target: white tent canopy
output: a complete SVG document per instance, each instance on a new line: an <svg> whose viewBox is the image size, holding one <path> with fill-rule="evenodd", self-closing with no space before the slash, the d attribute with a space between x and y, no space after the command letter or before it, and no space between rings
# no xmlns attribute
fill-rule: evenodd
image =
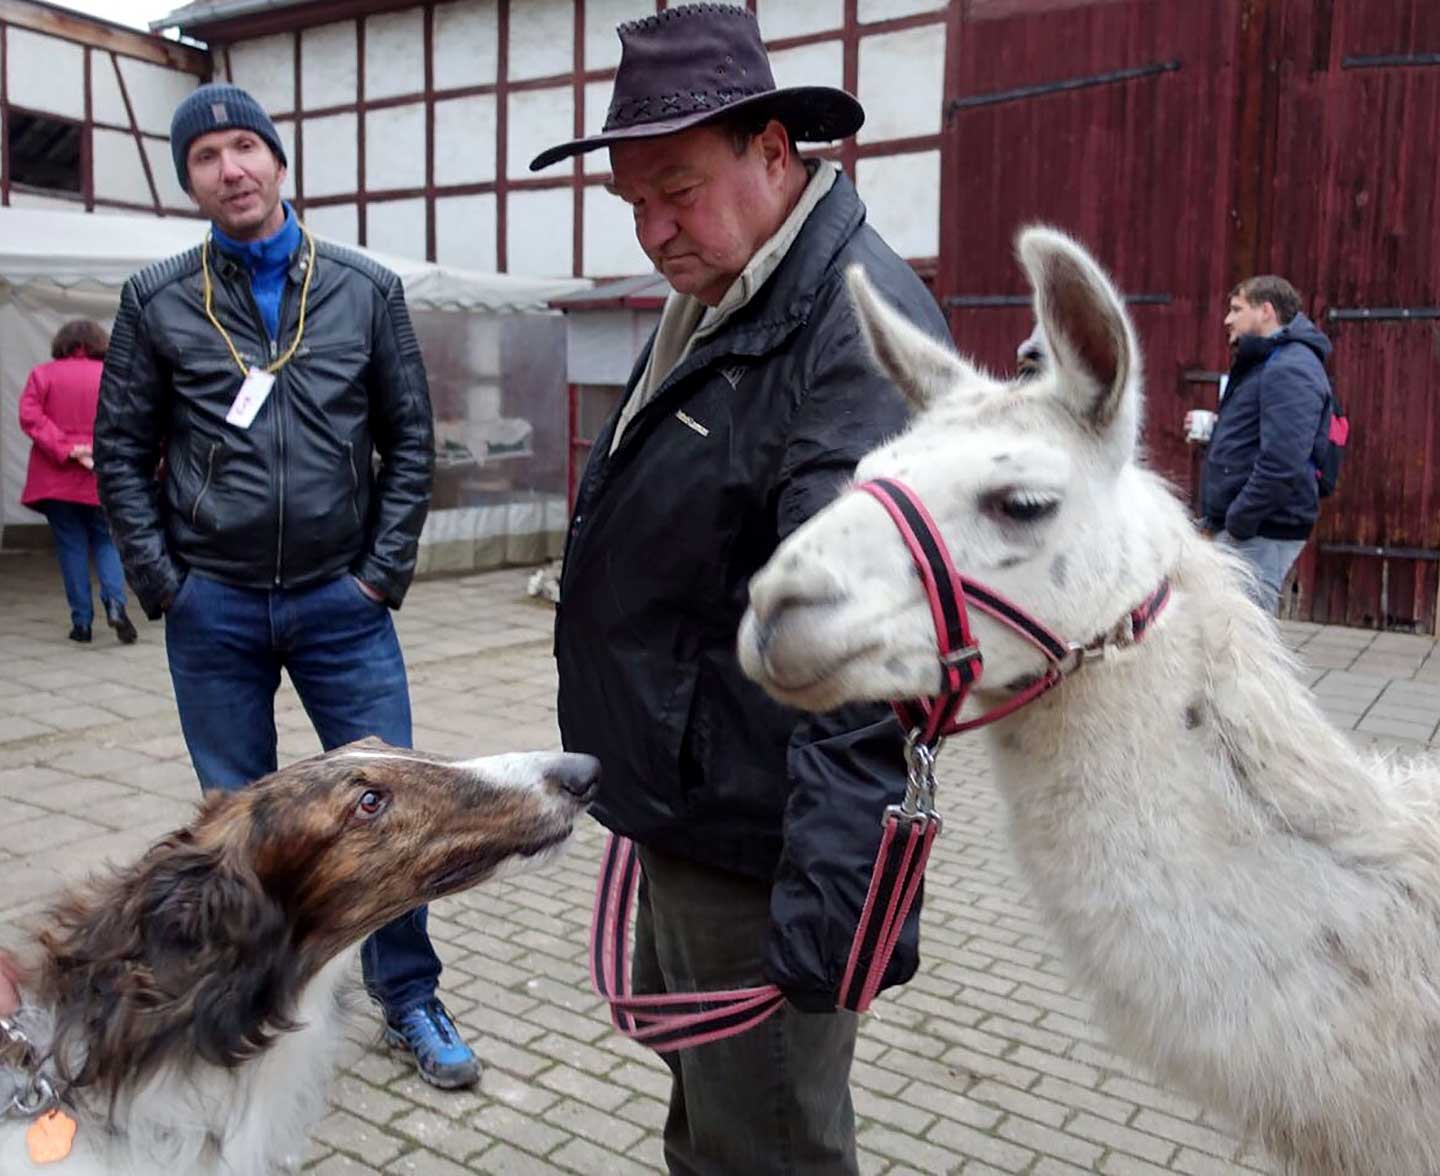
<svg viewBox="0 0 1440 1176"><path fill-rule="evenodd" d="M36 287L118 292L126 278L148 264L188 249L200 241L208 225L193 218L102 215L50 210L0 208L0 283L13 289ZM480 273L360 250L401 276L411 306L449 310L524 311L545 310L549 301L589 286L589 281L576 279L546 279Z"/></svg>
<svg viewBox="0 0 1440 1176"><path fill-rule="evenodd" d="M41 517L19 506L31 442L18 428L18 401L31 367L49 359L49 341L66 320L84 316L106 323L114 318L123 281L143 267L198 244L208 226L198 219L90 214L54 210L0 208L0 523L39 523ZM401 276L411 308L483 314L548 313L548 301L589 286L588 280L542 279L468 271L362 251Z"/></svg>

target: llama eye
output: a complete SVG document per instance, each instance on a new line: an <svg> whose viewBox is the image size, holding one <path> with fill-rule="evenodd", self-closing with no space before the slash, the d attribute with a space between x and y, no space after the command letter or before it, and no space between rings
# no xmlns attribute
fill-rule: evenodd
<svg viewBox="0 0 1440 1176"><path fill-rule="evenodd" d="M1001 512L1008 518L1014 521L1028 523L1038 521L1054 513L1059 505L1059 499L1042 499L1017 496L1004 499L1000 505Z"/></svg>
<svg viewBox="0 0 1440 1176"><path fill-rule="evenodd" d="M981 504L985 512L1004 521L1029 524L1044 520L1056 512L1060 504L1059 498L1037 493L1013 490L1000 490L986 495Z"/></svg>
<svg viewBox="0 0 1440 1176"><path fill-rule="evenodd" d="M359 798L355 806L355 815L362 819L372 819L380 814L386 806L386 797L381 793L374 790L367 790Z"/></svg>

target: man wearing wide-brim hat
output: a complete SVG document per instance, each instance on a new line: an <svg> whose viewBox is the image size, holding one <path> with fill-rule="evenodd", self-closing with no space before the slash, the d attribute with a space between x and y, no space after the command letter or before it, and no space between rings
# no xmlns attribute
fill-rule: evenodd
<svg viewBox="0 0 1440 1176"><path fill-rule="evenodd" d="M836 495L863 454L903 427L903 403L872 365L845 290L844 269L858 263L894 306L933 336L947 338L943 316L920 281L869 225L852 182L832 162L801 160L795 145L852 136L865 117L854 97L827 87L776 88L754 17L738 6L681 6L619 27L623 51L603 132L543 151L532 168L605 146L612 166L611 192L632 206L639 243L673 289L615 415L601 431L577 495L564 565L557 628L560 723L566 747L599 755L606 771L595 813L604 824L637 843L643 870L632 975L637 992L693 992L777 983L788 999L780 1013L738 1035L665 1055L674 1075L664 1148L671 1173L844 1173L857 1171L849 1080L857 1018L835 1006L881 831L882 810L904 794L903 735L886 707L858 705L810 718L776 704L741 674L734 647L750 579L785 537ZM884 983L904 983L918 966L918 907L907 922Z"/></svg>

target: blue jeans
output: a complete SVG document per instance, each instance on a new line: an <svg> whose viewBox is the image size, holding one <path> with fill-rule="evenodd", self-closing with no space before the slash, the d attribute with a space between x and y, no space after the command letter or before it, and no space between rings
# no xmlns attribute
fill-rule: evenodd
<svg viewBox="0 0 1440 1176"><path fill-rule="evenodd" d="M326 751L373 734L396 746L411 747L411 715L404 661L388 608L367 598L350 575L303 588L266 590L234 587L191 571L165 614L167 652L183 733L202 789L237 790L278 768L274 700L282 668L287 671ZM427 934L426 908L421 906L375 932L361 948L366 985L391 1016L434 996L442 967Z"/></svg>
<svg viewBox="0 0 1440 1176"><path fill-rule="evenodd" d="M1244 540L1237 540L1222 530L1216 537L1216 541L1226 546L1242 558L1250 566L1252 577L1247 585L1247 595L1268 615L1275 616L1282 585L1287 574L1303 550L1306 540L1289 540L1265 538L1258 535Z"/></svg>
<svg viewBox="0 0 1440 1176"><path fill-rule="evenodd" d="M73 624L89 628L92 624L94 612L90 575L90 563L93 556L102 600L107 605L123 607L126 602L123 568L100 507L81 503L45 499L36 507L47 519L55 539L58 560Z"/></svg>

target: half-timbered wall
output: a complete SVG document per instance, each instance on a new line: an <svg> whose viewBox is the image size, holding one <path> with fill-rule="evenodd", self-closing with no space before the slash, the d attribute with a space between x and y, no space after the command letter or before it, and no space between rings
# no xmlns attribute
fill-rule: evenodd
<svg viewBox="0 0 1440 1176"><path fill-rule="evenodd" d="M193 205L180 187L173 168L168 141L170 119L176 104L208 74L209 60L202 52L23 0L0 0L0 206L56 207L90 211L122 210L156 213L194 213ZM10 169L12 129L26 114L78 129L79 190L66 193L20 182Z"/></svg>
<svg viewBox="0 0 1440 1176"><path fill-rule="evenodd" d="M601 127L620 51L615 25L664 8L664 0L455 0L354 17L216 45L217 72L248 88L270 109L292 149L291 193L310 226L329 236L386 251L463 266L541 275L616 276L646 270L625 206L604 191L608 156L602 151L531 174L528 161L546 146ZM833 150L857 181L876 225L903 255L932 265L939 251L940 122L943 99L947 4L939 0L750 0L770 50L778 84L830 84L857 92L869 115L858 138Z"/></svg>

